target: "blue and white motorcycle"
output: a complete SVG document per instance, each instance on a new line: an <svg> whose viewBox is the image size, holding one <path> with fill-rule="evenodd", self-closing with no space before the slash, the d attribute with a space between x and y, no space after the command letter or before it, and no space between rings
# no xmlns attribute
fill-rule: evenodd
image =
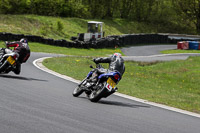
<svg viewBox="0 0 200 133"><path fill-rule="evenodd" d="M121 75L119 72L115 71L116 72L110 71L108 70L103 68L100 64L96 64L96 68L92 68L94 67L92 66L89 67L93 69L88 73L88 74L86 78L74 89L73 93L72 93L74 97L79 97L77 96L81 95L84 91L91 102L98 102L101 98L105 98L109 96L118 90L116 86L119 82L121 79Z"/></svg>

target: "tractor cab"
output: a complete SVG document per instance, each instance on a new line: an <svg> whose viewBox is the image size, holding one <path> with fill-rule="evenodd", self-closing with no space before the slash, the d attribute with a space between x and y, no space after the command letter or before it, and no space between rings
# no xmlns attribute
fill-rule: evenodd
<svg viewBox="0 0 200 133"><path fill-rule="evenodd" d="M103 22L91 21L89 21L88 24L88 33L102 33L102 28Z"/></svg>
<svg viewBox="0 0 200 133"><path fill-rule="evenodd" d="M88 24L88 28L87 33L78 33L78 40L83 41L92 41L100 39L104 37L103 29L102 25L103 27L103 22L91 21L89 21Z"/></svg>

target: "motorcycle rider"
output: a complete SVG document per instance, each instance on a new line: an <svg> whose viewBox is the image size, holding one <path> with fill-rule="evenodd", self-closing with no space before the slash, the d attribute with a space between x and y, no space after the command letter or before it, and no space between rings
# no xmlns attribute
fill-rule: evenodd
<svg viewBox="0 0 200 133"><path fill-rule="evenodd" d="M23 38L19 41L10 42L6 41L5 44L6 42L6 47L4 52L6 53L4 54L9 54L14 52L16 55L16 69L12 70L15 74L20 74L21 68L21 64L26 62L30 56L30 49L28 45L28 40L24 38ZM14 50L9 49L10 47L14 47Z"/></svg>
<svg viewBox="0 0 200 133"><path fill-rule="evenodd" d="M121 54L119 53L115 53L110 57L98 58L94 58L93 60L96 64L101 63L109 63L109 69L98 69L97 73L98 74L96 75L106 73L112 71L116 71L120 73L121 74L121 78L122 76L125 71L124 59L123 59ZM97 81L97 76L93 79L93 81Z"/></svg>

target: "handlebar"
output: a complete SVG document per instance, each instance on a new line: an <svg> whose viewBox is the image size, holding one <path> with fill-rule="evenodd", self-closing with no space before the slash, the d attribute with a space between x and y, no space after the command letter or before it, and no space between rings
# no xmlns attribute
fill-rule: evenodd
<svg viewBox="0 0 200 133"><path fill-rule="evenodd" d="M96 68L103 68L101 64L97 63L96 64ZM90 67L90 68L95 69L91 64Z"/></svg>

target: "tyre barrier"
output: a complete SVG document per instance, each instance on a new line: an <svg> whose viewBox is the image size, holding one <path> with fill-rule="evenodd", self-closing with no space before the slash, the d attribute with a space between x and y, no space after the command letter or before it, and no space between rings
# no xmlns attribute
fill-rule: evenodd
<svg viewBox="0 0 200 133"><path fill-rule="evenodd" d="M198 41L180 41L178 42L177 43L177 49L186 50L200 50L200 42Z"/></svg>
<svg viewBox="0 0 200 133"><path fill-rule="evenodd" d="M183 38L179 37L180 38L173 37L172 35L166 34L132 34L122 35L108 36L95 41L85 42L77 40L72 41L68 41L63 39L59 40L55 40L50 38L44 38L40 36L32 35L17 34L2 32L0 32L0 40L4 41L8 41L19 40L22 38L26 38L31 42L35 42L58 46L65 47L84 48L110 48L126 46L131 46L141 44L175 44L179 41L186 41L184 40L191 41L199 41L200 39L200 37L198 38L191 39L184 36Z"/></svg>

